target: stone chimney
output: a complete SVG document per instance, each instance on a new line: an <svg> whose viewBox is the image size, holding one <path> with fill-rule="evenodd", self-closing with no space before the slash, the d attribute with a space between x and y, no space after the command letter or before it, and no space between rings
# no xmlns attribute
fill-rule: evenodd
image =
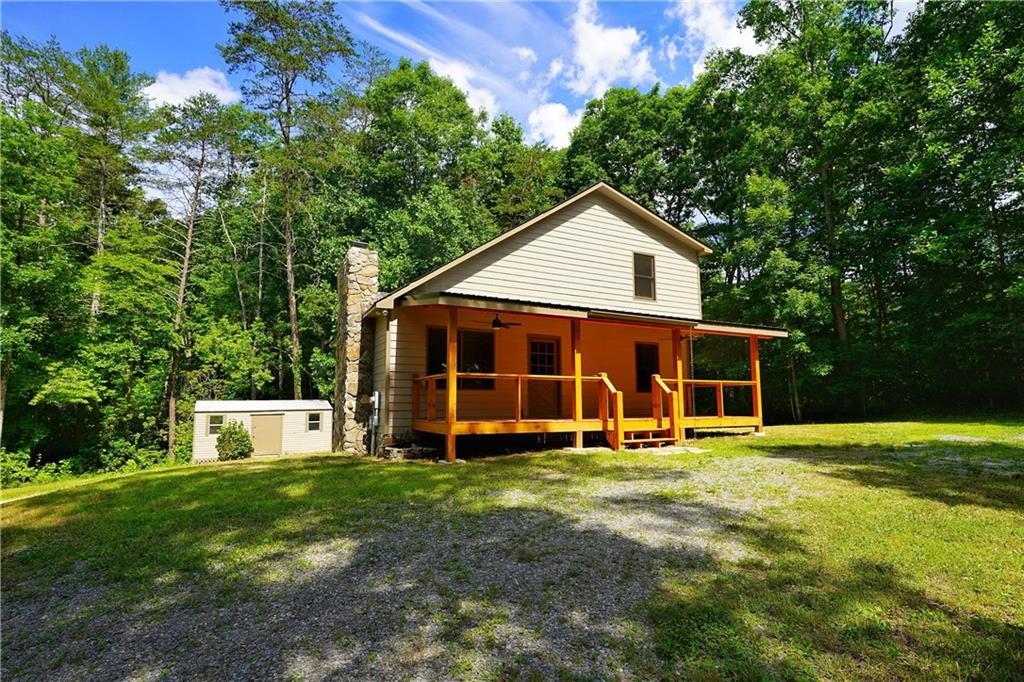
<svg viewBox="0 0 1024 682"><path fill-rule="evenodd" d="M364 321L363 316L375 301L378 293L379 267L378 254L362 242L353 242L339 269L337 283L338 296L334 406L334 420L332 432L332 443L334 451L345 451L357 454L366 454L369 444L368 425L372 410L371 403L373 368L374 325L372 320Z"/></svg>

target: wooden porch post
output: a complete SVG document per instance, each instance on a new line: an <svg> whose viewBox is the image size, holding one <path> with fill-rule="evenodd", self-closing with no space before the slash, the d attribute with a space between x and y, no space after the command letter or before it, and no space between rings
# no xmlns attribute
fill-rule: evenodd
<svg viewBox="0 0 1024 682"><path fill-rule="evenodd" d="M683 439L685 430L682 426L685 409L685 392L684 375L682 355L682 338L681 331L677 328L673 328L671 334L671 340L673 352L673 361L675 368L677 391L677 399L675 403L676 415L677 433L673 434L679 442Z"/></svg>
<svg viewBox="0 0 1024 682"><path fill-rule="evenodd" d="M753 416L758 420L754 431L759 433L763 432L762 398L761 397L761 379L758 341L757 337L751 336L749 339L749 345L751 376L751 380L755 383L752 388L752 394Z"/></svg>
<svg viewBox="0 0 1024 682"><path fill-rule="evenodd" d="M575 429L572 445L576 448L583 448L583 432L580 423L582 419L582 363L581 340L581 324L579 319L571 319L571 343L572 349L574 382L573 419L575 423Z"/></svg>
<svg viewBox="0 0 1024 682"><path fill-rule="evenodd" d="M456 458L456 437L454 433L455 422L457 421L457 373L458 349L457 308L451 306L448 310L447 333L447 346L446 383L447 405L446 460L453 463Z"/></svg>

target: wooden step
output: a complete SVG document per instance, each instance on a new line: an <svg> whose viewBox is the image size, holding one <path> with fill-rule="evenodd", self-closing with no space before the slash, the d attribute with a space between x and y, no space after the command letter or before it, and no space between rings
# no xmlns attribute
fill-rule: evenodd
<svg viewBox="0 0 1024 682"><path fill-rule="evenodd" d="M676 439L671 437L665 437L663 438L649 438L629 439L625 439L621 442L623 446L652 444L664 444L668 443L672 444L676 443Z"/></svg>

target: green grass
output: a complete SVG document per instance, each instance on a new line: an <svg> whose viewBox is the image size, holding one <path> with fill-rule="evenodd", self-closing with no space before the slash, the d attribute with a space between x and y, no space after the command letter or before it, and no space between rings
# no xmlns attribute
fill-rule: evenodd
<svg viewBox="0 0 1024 682"><path fill-rule="evenodd" d="M381 602L374 622L389 639L364 657L393 656L411 673L425 666L441 675L480 678L575 676L704 679L1021 679L1024 662L1024 421L941 421L775 427L764 437L701 438L705 453L667 456L642 453L544 454L472 461L464 466L377 462L335 455L187 467L5 490L3 508L4 672L25 678L59 670L67 677L86 676L114 654L90 647L122 637L106 621L121 613L138 628L160 630L201 606L266 608L268 589L287 602L352 592L345 609L376 603L376 585L408 590L406 601ZM290 624L296 637L274 643L278 658L321 655L325 646L363 657L369 644L347 610L326 636L298 613ZM151 664L186 666L182 652L153 655ZM587 641L604 640L610 652L597 664ZM940 434L985 438L984 442L946 442ZM229 627L202 615L203 629Z"/></svg>

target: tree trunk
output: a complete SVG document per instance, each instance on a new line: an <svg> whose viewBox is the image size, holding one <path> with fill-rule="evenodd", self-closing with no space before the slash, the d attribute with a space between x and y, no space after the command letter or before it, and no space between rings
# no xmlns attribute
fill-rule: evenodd
<svg viewBox="0 0 1024 682"><path fill-rule="evenodd" d="M170 367L168 374L168 421L167 454L169 459L173 461L174 457L176 418L176 407L181 350L178 341L183 323L183 316L194 234L195 224L198 212L204 162L205 158L205 147L201 152L192 194L179 279L173 328L175 345L172 351Z"/></svg>
<svg viewBox="0 0 1024 682"><path fill-rule="evenodd" d="M795 370L795 360L791 357L789 361L791 396L794 418L797 423L802 423L802 413L799 394L797 384L797 378Z"/></svg>
<svg viewBox="0 0 1024 682"><path fill-rule="evenodd" d="M838 248L836 243L834 205L832 181L832 169L829 163L822 172L822 180L824 185L823 212L826 242L831 273L829 277L831 307L835 334L839 341L844 342L848 341L848 331L844 299L842 287L842 271L839 267Z"/></svg>
<svg viewBox="0 0 1024 682"><path fill-rule="evenodd" d="M225 237L232 252L232 268L235 285L240 307L240 313L243 330L249 335L250 327L247 314L242 286L240 280L238 264L238 250L236 245L232 239L223 215L223 211L218 206L218 212ZM256 400L256 389L252 371L250 371L250 399ZM254 339L250 336L250 346L252 356L255 356L255 350Z"/></svg>
<svg viewBox="0 0 1024 682"><path fill-rule="evenodd" d="M0 446L2 446L2 438L6 400L6 395L9 381L10 373L13 363L13 357L9 354L0 365Z"/></svg>
<svg viewBox="0 0 1024 682"><path fill-rule="evenodd" d="M266 173L264 173L262 186L261 207L261 212L259 223L258 262L257 293L257 297L255 311L255 319L262 319L262 307L264 288L264 250L267 195L267 182Z"/></svg>
<svg viewBox="0 0 1024 682"><path fill-rule="evenodd" d="M100 198L97 230L96 251L96 255L100 255L104 252L105 244L105 235L107 226L106 221L106 172L105 163L101 163L100 182ZM100 306L100 292L97 284L93 290L90 312L93 322L98 317Z"/></svg>
<svg viewBox="0 0 1024 682"><path fill-rule="evenodd" d="M294 248L293 215L288 196L289 192L285 190L286 202L284 221L285 258L289 322L290 327L291 365L293 380L293 398L299 401L302 397L301 355L298 327L297 304L295 288L294 265Z"/></svg>

